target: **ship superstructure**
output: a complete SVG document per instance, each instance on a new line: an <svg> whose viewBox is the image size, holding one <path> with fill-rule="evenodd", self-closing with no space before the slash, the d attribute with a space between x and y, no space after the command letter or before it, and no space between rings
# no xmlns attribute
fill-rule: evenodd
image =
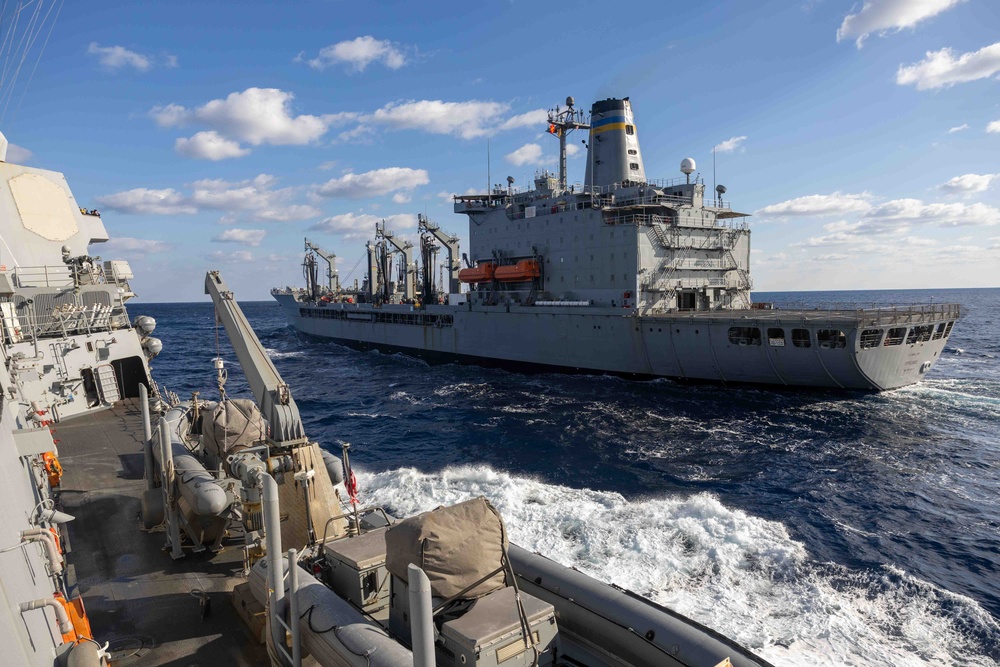
<svg viewBox="0 0 1000 667"><path fill-rule="evenodd" d="M128 282L133 276L127 261L103 261L91 255L91 246L109 240L99 212L80 208L61 173L5 162L7 141L0 135L0 346L4 367L0 377L0 507L0 587L4 610L0 615L0 640L5 647L4 664L52 665L57 655L61 664L102 665L100 646L95 642L71 558L68 526L76 509L63 506L60 492L66 485L63 468L79 451L61 444L58 435L65 424L79 424L89 415L108 414L147 389L156 395L147 364L162 348L159 340L151 336L156 324L150 317L129 318L125 303L134 296Z"/></svg>
<svg viewBox="0 0 1000 667"><path fill-rule="evenodd" d="M711 381L882 390L917 382L931 368L960 314L958 305L905 306L886 309L780 310L751 302L749 215L733 210L721 185L708 195L692 158L681 160L682 177L664 181L647 179L630 99L598 100L585 115L569 97L564 108L550 110L547 130L560 141L559 174L539 173L530 190L515 190L513 178L485 193L455 196L454 211L469 218L469 250L457 275L468 291L455 289L455 262L449 261L449 282L432 291L433 269L415 262L414 252L381 225L368 249L368 276L352 290L317 291L315 279L308 290L277 289L272 292L298 330L356 346L408 351L436 359L516 366ZM577 131L588 131L585 183L569 185L566 176L567 137ZM421 230L435 225L421 216ZM421 246L436 239L421 233ZM458 257L457 242L448 257Z"/></svg>

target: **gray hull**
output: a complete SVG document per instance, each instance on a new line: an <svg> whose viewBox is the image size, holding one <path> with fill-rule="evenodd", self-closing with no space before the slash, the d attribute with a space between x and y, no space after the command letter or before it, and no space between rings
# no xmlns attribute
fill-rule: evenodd
<svg viewBox="0 0 1000 667"><path fill-rule="evenodd" d="M535 365L568 372L583 371L730 383L751 383L881 391L919 382L939 357L958 311L947 306L881 311L802 311L754 310L641 316L622 309L590 307L500 306L428 306L423 309L400 305L310 303L299 300L301 291L274 291L289 321L299 331L353 345L404 351L440 359L489 364Z"/></svg>

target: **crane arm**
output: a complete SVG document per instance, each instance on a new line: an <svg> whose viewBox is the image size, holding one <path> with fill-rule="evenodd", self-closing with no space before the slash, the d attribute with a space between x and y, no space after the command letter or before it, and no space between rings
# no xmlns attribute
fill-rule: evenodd
<svg viewBox="0 0 1000 667"><path fill-rule="evenodd" d="M299 412L288 386L282 379L228 287L218 271L211 271L206 275L205 293L211 296L218 320L222 323L244 373L252 394L271 428L271 440L278 446L290 446L307 441Z"/></svg>
<svg viewBox="0 0 1000 667"><path fill-rule="evenodd" d="M432 234L436 239L444 245L447 251L449 264L453 270L459 269L459 261L458 254L459 240L457 236L448 234L442 231L437 224L427 221L425 225L426 230Z"/></svg>

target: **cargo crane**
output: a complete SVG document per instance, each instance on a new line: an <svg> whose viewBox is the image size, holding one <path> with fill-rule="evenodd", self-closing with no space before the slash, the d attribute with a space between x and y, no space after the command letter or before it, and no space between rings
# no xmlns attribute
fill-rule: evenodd
<svg viewBox="0 0 1000 667"><path fill-rule="evenodd" d="M418 231L422 233L429 233L441 243L447 255L446 268L448 275L447 289L449 294L457 294L461 290L458 278L458 272L461 268L459 254L459 238L455 235L445 234L437 224L432 222L424 215L418 213Z"/></svg>
<svg viewBox="0 0 1000 667"><path fill-rule="evenodd" d="M314 265L314 260L310 263L310 259L315 255L320 257L327 263L328 267L326 273L327 283L326 287L330 294L336 294L340 292L339 278L339 274L336 267L336 254L332 253L327 253L306 238L304 242L305 250L307 252L306 263ZM318 293L318 285L315 285L315 274L313 269L312 277L314 286L314 292ZM309 271L307 268L307 281L309 278ZM318 298L318 294L313 297Z"/></svg>
<svg viewBox="0 0 1000 667"><path fill-rule="evenodd" d="M394 232L385 228L384 219L381 225L376 224L376 238L383 240L394 248L402 255L403 267L402 271L403 293L403 302L412 303L415 292L414 279L416 271L416 267L413 256L413 245L408 242L401 243L396 240ZM388 283L388 270L383 274L384 278ZM392 294L386 288L387 301Z"/></svg>

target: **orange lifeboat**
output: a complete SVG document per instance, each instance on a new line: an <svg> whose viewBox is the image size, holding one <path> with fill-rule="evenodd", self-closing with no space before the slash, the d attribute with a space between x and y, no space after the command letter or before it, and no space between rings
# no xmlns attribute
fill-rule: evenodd
<svg viewBox="0 0 1000 667"><path fill-rule="evenodd" d="M495 264L491 262L483 262L474 267L463 269L459 271L459 280L464 283L474 283L489 282L493 280Z"/></svg>
<svg viewBox="0 0 1000 667"><path fill-rule="evenodd" d="M522 260L512 265L505 265L496 268L494 275L497 280L503 282L522 282L531 280L540 277L540 266L538 260Z"/></svg>

